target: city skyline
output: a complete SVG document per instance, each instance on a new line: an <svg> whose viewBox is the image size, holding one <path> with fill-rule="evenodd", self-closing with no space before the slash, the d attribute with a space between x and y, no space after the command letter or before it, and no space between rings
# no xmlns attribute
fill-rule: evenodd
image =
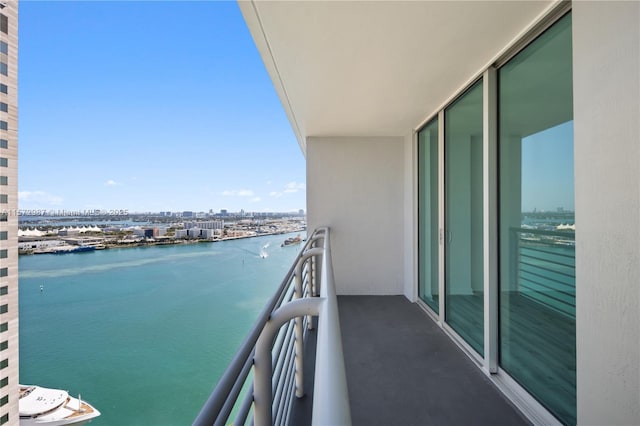
<svg viewBox="0 0 640 426"><path fill-rule="evenodd" d="M21 4L20 47L20 85L19 209L61 210L204 211L212 210L282 212L306 210L304 158L236 3L216 2L26 2Z"/></svg>

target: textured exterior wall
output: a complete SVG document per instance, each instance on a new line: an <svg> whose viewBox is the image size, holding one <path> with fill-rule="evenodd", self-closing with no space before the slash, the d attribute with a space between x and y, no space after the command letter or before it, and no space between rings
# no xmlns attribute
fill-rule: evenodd
<svg viewBox="0 0 640 426"><path fill-rule="evenodd" d="M307 138L307 205L309 229L325 225L331 226L332 250L335 279L338 294L399 295L404 293L404 173L404 137L341 138Z"/></svg>
<svg viewBox="0 0 640 426"><path fill-rule="evenodd" d="M640 2L573 2L573 29L576 209L577 313L577 397L578 423L585 425L640 425L640 130L640 30Z"/></svg>

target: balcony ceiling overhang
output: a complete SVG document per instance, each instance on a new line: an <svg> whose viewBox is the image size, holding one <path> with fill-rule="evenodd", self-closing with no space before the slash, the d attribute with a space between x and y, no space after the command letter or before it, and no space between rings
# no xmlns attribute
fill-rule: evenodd
<svg viewBox="0 0 640 426"><path fill-rule="evenodd" d="M240 1L239 5L290 121L302 150L306 154L306 138L328 136L403 136L418 126L488 66L534 22L557 2L551 1L317 1Z"/></svg>

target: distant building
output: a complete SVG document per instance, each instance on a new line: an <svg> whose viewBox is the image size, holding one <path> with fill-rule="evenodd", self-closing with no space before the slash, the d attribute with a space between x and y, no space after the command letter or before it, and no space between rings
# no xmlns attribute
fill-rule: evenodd
<svg viewBox="0 0 640 426"><path fill-rule="evenodd" d="M104 237L69 237L67 238L62 238L61 240L70 245L74 245L78 246L99 244L104 242Z"/></svg>
<svg viewBox="0 0 640 426"><path fill-rule="evenodd" d="M189 229L176 230L175 238L179 239L190 238L212 238L216 235L220 234L221 230L211 229L189 228Z"/></svg>
<svg viewBox="0 0 640 426"><path fill-rule="evenodd" d="M214 221L194 222L184 222L183 227L186 229L194 228L207 229L224 229L224 221L220 220L212 220Z"/></svg>
<svg viewBox="0 0 640 426"><path fill-rule="evenodd" d="M194 217L194 212L192 211L183 211L182 213L182 217L185 218L190 218Z"/></svg>
<svg viewBox="0 0 640 426"><path fill-rule="evenodd" d="M184 229L180 230L176 230L175 233L175 238L180 239L188 237L188 231L187 229Z"/></svg>
<svg viewBox="0 0 640 426"><path fill-rule="evenodd" d="M19 314L18 291L18 215L9 213L18 211L18 59L18 1L1 1L0 6L0 225L0 402L0 424L19 425L18 398L17 386L19 382L19 335L18 330Z"/></svg>
<svg viewBox="0 0 640 426"><path fill-rule="evenodd" d="M35 241L19 242L17 247L21 250L41 249L59 246L65 243L60 240L38 240Z"/></svg>
<svg viewBox="0 0 640 426"><path fill-rule="evenodd" d="M220 234L221 232L220 230L214 229L201 229L200 232L200 237L203 238L212 238L216 235Z"/></svg>
<svg viewBox="0 0 640 426"><path fill-rule="evenodd" d="M72 228L74 229L69 228L71 229L62 229L58 231L58 235L61 236L65 236L76 235L80 233L80 230L78 229Z"/></svg>
<svg viewBox="0 0 640 426"><path fill-rule="evenodd" d="M154 238L159 236L159 232L158 228L146 228L145 230L144 228L143 236L146 238Z"/></svg>

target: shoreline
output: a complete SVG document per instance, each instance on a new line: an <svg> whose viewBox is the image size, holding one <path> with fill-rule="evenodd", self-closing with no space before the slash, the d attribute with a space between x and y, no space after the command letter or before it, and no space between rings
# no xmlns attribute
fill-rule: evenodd
<svg viewBox="0 0 640 426"><path fill-rule="evenodd" d="M267 233L256 235L248 235L228 237L212 239L181 239L177 240L140 242L117 244L105 243L84 246L64 245L48 248L50 249L18 250L19 256L24 256L48 254L62 254L83 253L99 251L111 249L148 247L185 245L205 243L214 243L226 241L278 235L286 235L298 232L299 233L306 232L306 228L299 229L286 232ZM70 249L60 250L62 246Z"/></svg>

